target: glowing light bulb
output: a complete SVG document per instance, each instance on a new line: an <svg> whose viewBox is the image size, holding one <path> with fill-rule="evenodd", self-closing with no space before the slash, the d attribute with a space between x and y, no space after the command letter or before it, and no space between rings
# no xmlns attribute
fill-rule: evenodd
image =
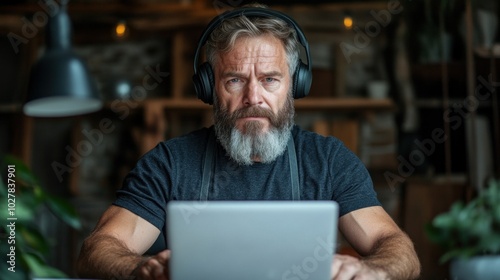
<svg viewBox="0 0 500 280"><path fill-rule="evenodd" d="M344 27L349 30L353 27L353 20L351 16L346 15L344 18L343 23L344 23Z"/></svg>
<svg viewBox="0 0 500 280"><path fill-rule="evenodd" d="M115 30L115 35L119 38L121 38L125 36L127 31L127 27L125 23L126 22L120 22L116 25Z"/></svg>

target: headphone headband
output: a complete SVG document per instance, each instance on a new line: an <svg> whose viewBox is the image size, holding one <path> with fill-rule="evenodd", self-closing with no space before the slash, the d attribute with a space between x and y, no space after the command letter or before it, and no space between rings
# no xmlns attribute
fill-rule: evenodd
<svg viewBox="0 0 500 280"><path fill-rule="evenodd" d="M203 32L199 40L194 57L194 69L193 82L198 98L204 102L209 104L213 104L213 96L215 80L212 67L207 61L199 65L198 62L201 50L214 30L222 24L224 20L242 16L268 18L276 18L282 20L294 29L299 42L305 50L307 61L307 65L302 62L300 58L293 74L292 79L292 94L294 98L301 98L306 96L310 90L312 79L312 70L309 46L304 34L296 22L290 17L283 13L265 8L251 7L246 7L226 12L212 19Z"/></svg>
<svg viewBox="0 0 500 280"><path fill-rule="evenodd" d="M312 71L312 67L310 61L310 54L309 45L302 30L296 22L290 17L284 13L269 9L265 8L253 7L247 8L241 8L230 11L227 11L211 20L203 32L199 40L194 59L194 73L196 74L198 71L198 61L200 53L202 48L205 44L211 34L224 20L242 16L247 16L266 17L270 18L274 17L283 20L296 30L297 37L300 44L304 47L306 55L308 71Z"/></svg>

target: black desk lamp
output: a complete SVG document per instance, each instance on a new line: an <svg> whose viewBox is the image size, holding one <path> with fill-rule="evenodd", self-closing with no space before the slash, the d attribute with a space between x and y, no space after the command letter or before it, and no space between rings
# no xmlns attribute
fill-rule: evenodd
<svg viewBox="0 0 500 280"><path fill-rule="evenodd" d="M28 89L28 98L23 109L24 113L29 116L40 117L61 117L78 115L93 112L102 108L102 103L98 93L97 88L84 63L71 49L71 23L64 4L60 6L59 12L49 19L46 28L46 51L39 61L34 65L31 72L30 81Z"/></svg>

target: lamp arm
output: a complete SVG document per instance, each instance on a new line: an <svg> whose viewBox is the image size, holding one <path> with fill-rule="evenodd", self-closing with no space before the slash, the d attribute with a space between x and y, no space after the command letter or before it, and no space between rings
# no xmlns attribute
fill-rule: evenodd
<svg viewBox="0 0 500 280"><path fill-rule="evenodd" d="M71 27L71 22L67 12L66 4L62 3L58 12L48 21L46 33L47 47L49 49L71 49L71 38L72 34Z"/></svg>

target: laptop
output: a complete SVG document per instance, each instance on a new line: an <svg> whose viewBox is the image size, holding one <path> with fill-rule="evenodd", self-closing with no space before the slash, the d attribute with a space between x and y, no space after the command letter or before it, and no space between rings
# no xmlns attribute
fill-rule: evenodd
<svg viewBox="0 0 500 280"><path fill-rule="evenodd" d="M330 271L333 255L336 249L336 240L338 216L338 204L332 201L171 201L167 207L167 241L171 250L170 270L171 280L195 280L199 279L218 280L238 280L295 279L324 280L330 279Z"/></svg>

